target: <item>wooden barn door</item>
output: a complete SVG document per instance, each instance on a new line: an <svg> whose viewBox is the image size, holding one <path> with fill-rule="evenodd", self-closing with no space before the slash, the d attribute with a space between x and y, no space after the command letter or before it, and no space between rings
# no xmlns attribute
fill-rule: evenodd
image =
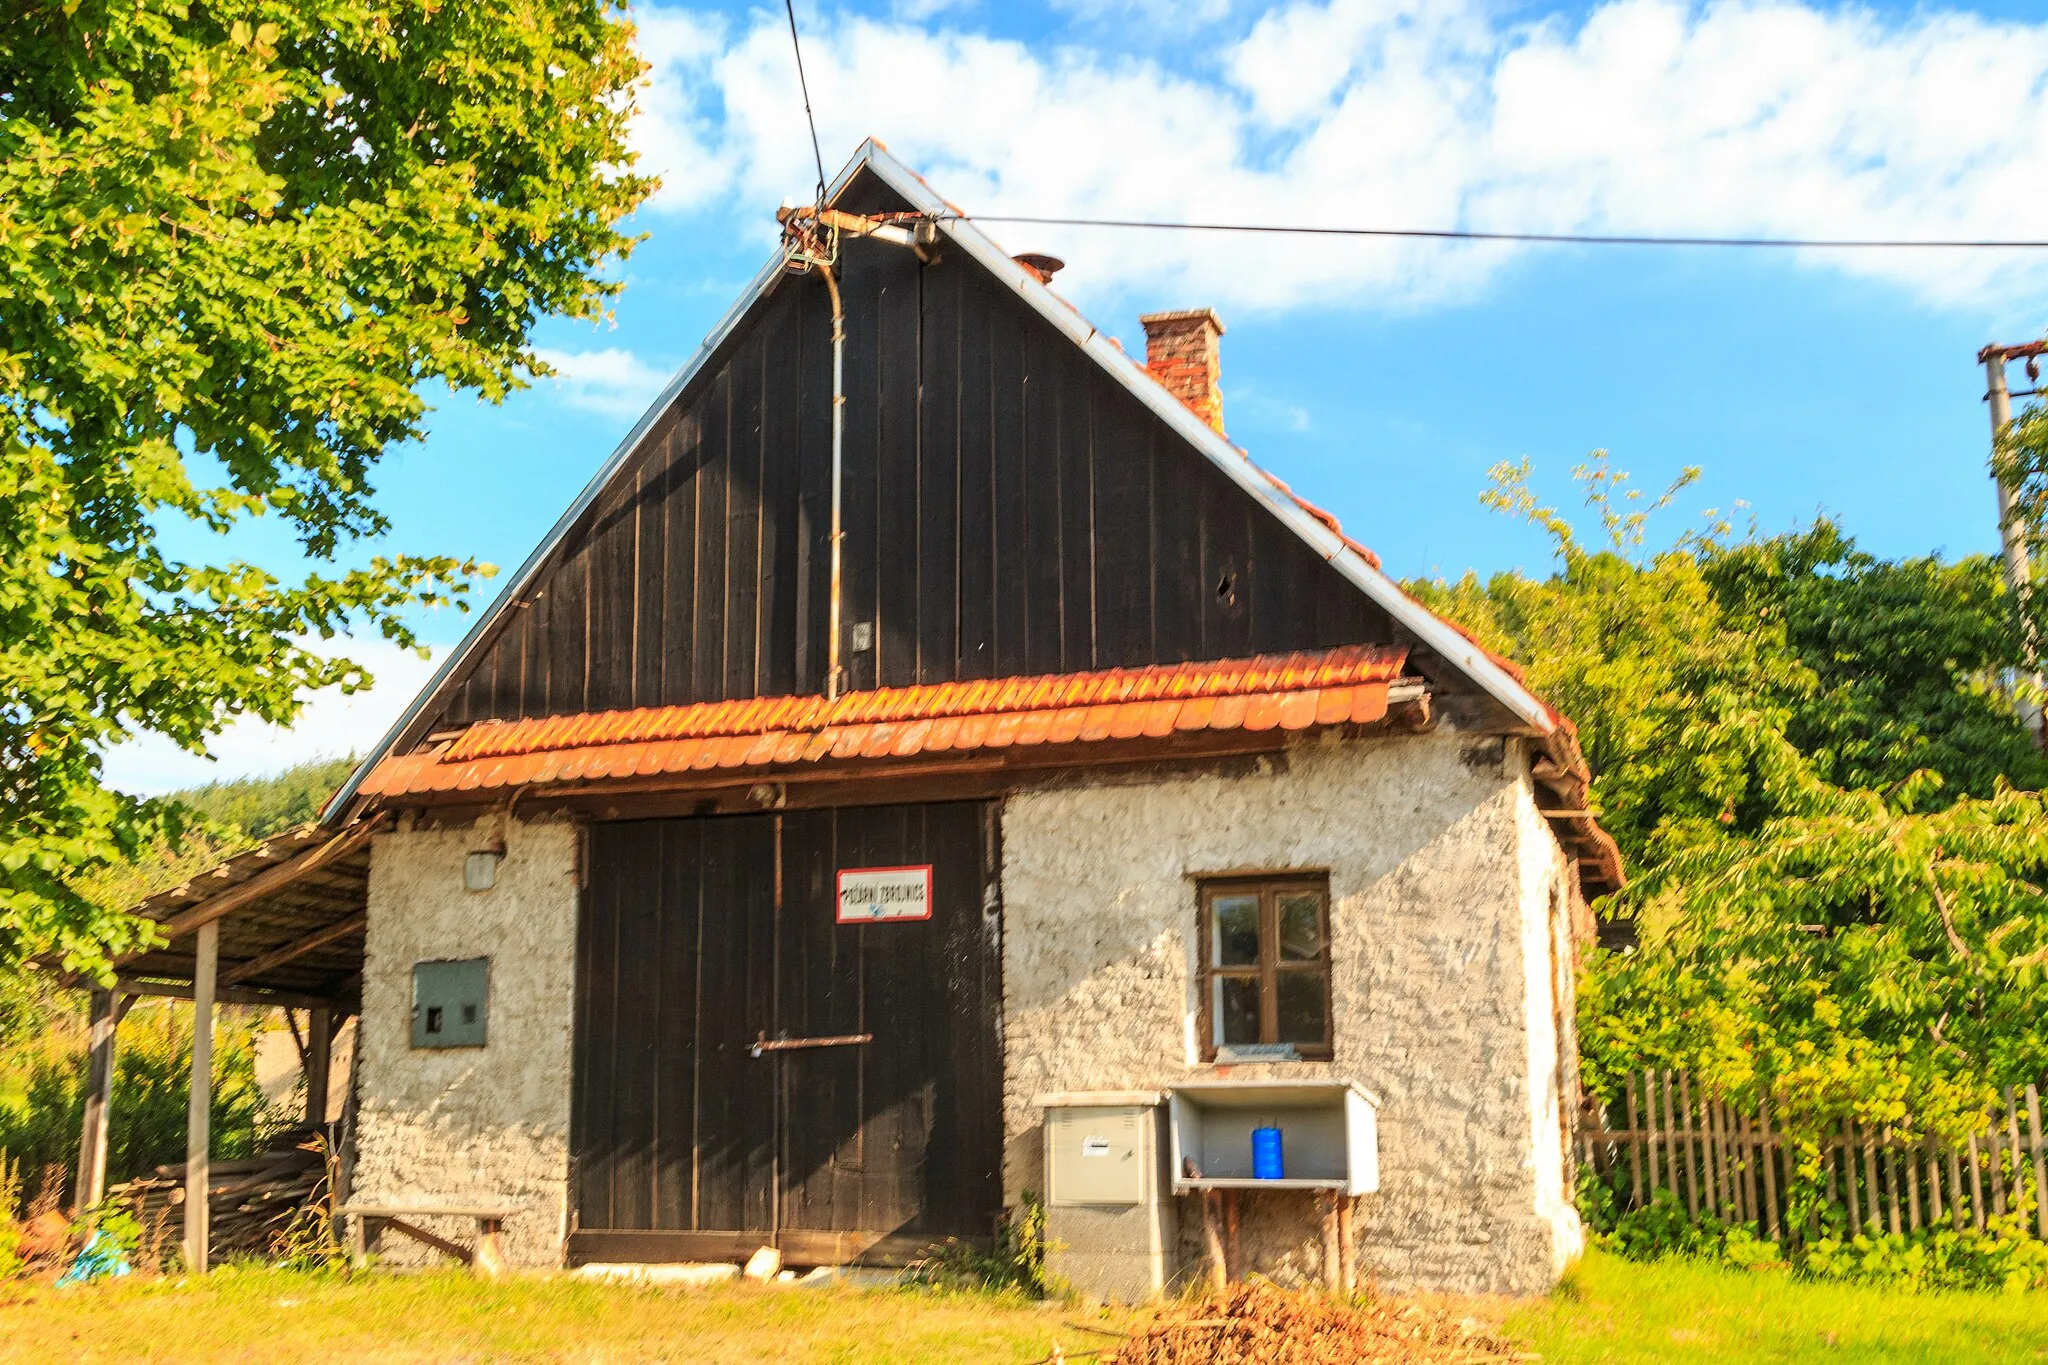
<svg viewBox="0 0 2048 1365"><path fill-rule="evenodd" d="M732 1258L773 1242L796 1264L902 1260L936 1239L985 1235L1000 1201L1000 990L994 810L979 802L612 823L592 827L579 947L572 1150L572 1260ZM847 868L932 866L930 919L850 925L835 922L837 873Z"/></svg>

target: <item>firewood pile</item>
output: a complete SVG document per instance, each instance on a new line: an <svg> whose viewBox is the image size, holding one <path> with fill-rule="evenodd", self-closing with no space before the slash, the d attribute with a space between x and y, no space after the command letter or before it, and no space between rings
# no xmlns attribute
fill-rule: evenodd
<svg viewBox="0 0 2048 1365"><path fill-rule="evenodd" d="M1399 1362L1403 1365L1487 1365L1541 1358L1473 1323L1414 1301L1386 1299L1353 1305L1314 1291L1288 1291L1261 1280L1235 1286L1226 1297L1177 1305L1100 1357L1102 1365L1350 1365L1360 1362Z"/></svg>
<svg viewBox="0 0 2048 1365"><path fill-rule="evenodd" d="M209 1174L210 1256L218 1259L239 1254L267 1255L298 1212L325 1191L326 1162L318 1140L291 1146L280 1146L253 1158L211 1161ZM162 1229L174 1243L183 1219L186 1171L185 1163L158 1166L152 1173L113 1188L111 1198L131 1208L144 1229Z"/></svg>

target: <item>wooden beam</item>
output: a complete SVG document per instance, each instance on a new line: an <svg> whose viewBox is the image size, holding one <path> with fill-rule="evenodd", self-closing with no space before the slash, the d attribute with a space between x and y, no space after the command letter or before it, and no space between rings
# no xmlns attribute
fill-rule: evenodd
<svg viewBox="0 0 2048 1365"><path fill-rule="evenodd" d="M265 954L237 965L221 976L221 985L233 986L363 930L367 923L367 910L352 915Z"/></svg>
<svg viewBox="0 0 2048 1365"><path fill-rule="evenodd" d="M371 838L384 823L381 817L358 823L333 838L266 869L234 887L159 922L158 927L165 941L174 941L220 919L226 915L285 886L307 872L353 853ZM154 951L154 947L135 950L114 959L117 966Z"/></svg>
<svg viewBox="0 0 2048 1365"><path fill-rule="evenodd" d="M473 1258L472 1250L448 1239L443 1238L414 1223L398 1217L387 1215L377 1215L376 1220L384 1227L398 1232L433 1249L439 1250L466 1265L471 1265Z"/></svg>
<svg viewBox="0 0 2048 1365"><path fill-rule="evenodd" d="M104 1197L116 1031L123 1010L112 989L94 987L90 994L89 1067L82 1124L80 1156L74 1191L74 1217L82 1217ZM120 1002L133 997L121 996Z"/></svg>
<svg viewBox="0 0 2048 1365"><path fill-rule="evenodd" d="M331 1057L333 1012L326 1008L315 1008L309 1011L308 1038L304 1067L307 1092L304 1122L315 1127L323 1127L327 1121L327 1106Z"/></svg>
<svg viewBox="0 0 2048 1365"><path fill-rule="evenodd" d="M208 1268L210 1224L210 1122L212 1037L219 931L218 920L208 920L197 929L190 1087L189 1091L184 1221L184 1256L187 1273L204 1274Z"/></svg>
<svg viewBox="0 0 2048 1365"><path fill-rule="evenodd" d="M352 1012L349 999L307 993L245 988L217 988L212 995L216 1003L285 1008L333 1008L345 1013ZM186 983L161 981L122 976L116 978L116 989L136 995L185 1000L194 1000L194 988Z"/></svg>

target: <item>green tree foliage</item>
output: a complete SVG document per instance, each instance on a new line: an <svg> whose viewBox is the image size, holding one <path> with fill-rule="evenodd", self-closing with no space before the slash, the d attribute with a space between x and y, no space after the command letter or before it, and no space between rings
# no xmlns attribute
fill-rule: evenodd
<svg viewBox="0 0 2048 1365"><path fill-rule="evenodd" d="M2048 765L1998 681L2024 658L2018 623L1995 559L1982 555L1947 564L1932 556L1883 562L1857 549L1836 523L1824 519L1803 532L1705 546L1705 572L1730 620L1755 628L1782 625L1785 643L1812 676L1812 689L1788 716L1787 736L1832 782L1849 787L1893 787L1922 769L1941 774L1942 786L1925 794L1936 800L1992 795L2000 779L2034 790L2048 782Z"/></svg>
<svg viewBox="0 0 2048 1365"><path fill-rule="evenodd" d="M650 186L628 172L624 133L640 68L615 0L449 4L437 0L23 0L0 8L0 932L13 955L55 951L72 967L94 967L144 931L80 894L80 878L179 830L175 807L116 794L100 781L100 751L139 730L159 733L196 752L237 715L289 722L310 690L364 685L361 667L308 646L350 629L411 643L408 609L460 600L476 565L439 557L384 556L291 583L250 563L179 555L259 516L278 519L317 564L385 531L370 480L382 452L423 434L421 387L432 380L496 400L541 367L527 341L546 315L595 318L616 286L597 271L631 244L616 229Z"/></svg>
<svg viewBox="0 0 2048 1365"><path fill-rule="evenodd" d="M172 800L219 829L226 836L254 841L313 820L352 772L357 761L352 757L312 760L268 777L232 779L170 794Z"/></svg>
<svg viewBox="0 0 2048 1365"><path fill-rule="evenodd" d="M70 993L67 999L48 999L39 1031L0 1040L0 1151L20 1165L26 1198L52 1178L67 1191L75 1173L89 1056L82 993ZM180 1003L143 1000L120 1025L108 1138L108 1179L114 1184L185 1159L192 1013ZM284 1116L272 1113L255 1078L255 1055L260 1012L226 1007L217 1021L213 1059L212 1152L220 1160L254 1155Z"/></svg>
<svg viewBox="0 0 2048 1365"><path fill-rule="evenodd" d="M1657 553L1642 553L1647 507L1599 460L1580 472L1607 539L1595 550L1528 490L1527 468L1498 470L1490 502L1548 527L1559 550L1560 570L1542 581L1516 574L1417 587L1426 600L1529 668L1531 682L1577 719L1594 773L1594 800L1631 861L1632 885L1602 909L1639 925L1636 950L1593 953L1581 986L1580 1028L1590 1082L1608 1093L1627 1069L1685 1066L1739 1104L1767 1098L1797 1135L1845 1117L1952 1137L1974 1127L1992 1086L2039 1078L2048 1062L2048 810L2038 792L2045 769L2010 700L1993 684L2020 657L2016 620L1989 560L1877 562L1825 521L1793 535L1737 537L1717 523Z"/></svg>

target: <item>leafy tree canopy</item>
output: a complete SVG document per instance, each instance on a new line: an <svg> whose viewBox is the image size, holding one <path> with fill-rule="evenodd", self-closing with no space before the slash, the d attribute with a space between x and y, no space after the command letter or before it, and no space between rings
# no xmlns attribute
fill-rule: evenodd
<svg viewBox="0 0 2048 1365"><path fill-rule="evenodd" d="M278 518L320 564L385 531L370 481L382 452L423 434L421 386L433 380L495 400L538 371L528 334L544 316L597 317L617 286L598 271L631 245L616 227L650 187L628 172L624 132L640 67L614 0L517 0L488 6L412 0L22 0L0 13L0 935L13 956L55 951L71 966L94 967L145 930L80 893L82 879L179 829L176 807L114 793L101 782L100 752L135 731L157 732L196 752L237 715L288 722L309 690L368 682L360 666L309 646L350 629L413 643L405 612L422 604L458 603L479 566L442 557L387 556L291 583L248 562L187 559L167 548L166 528L189 527L175 543L203 545L255 517Z"/></svg>
<svg viewBox="0 0 2048 1365"><path fill-rule="evenodd" d="M1646 520L1692 476L1648 506L1600 458L1579 472L1606 536L1596 549L1529 490L1527 467L1498 469L1489 501L1547 527L1559 552L1559 571L1541 581L1514 573L1415 590L1529 668L1530 681L1577 720L1594 775L1594 799L1631 862L1632 886L1602 908L1639 926L1636 949L1593 953L1581 984L1580 1028L1590 1082L1604 1092L1638 1066L1689 1067L1732 1099L1771 1102L1792 1131L1810 1135L1843 1116L1954 1135L1974 1125L1991 1086L2038 1078L2048 1058L2048 806L2038 793L2048 769L2000 682L2023 658L2016 615L1990 559L1879 561L1861 552L1831 521L1775 538L1714 524L1657 553L1643 553Z"/></svg>

